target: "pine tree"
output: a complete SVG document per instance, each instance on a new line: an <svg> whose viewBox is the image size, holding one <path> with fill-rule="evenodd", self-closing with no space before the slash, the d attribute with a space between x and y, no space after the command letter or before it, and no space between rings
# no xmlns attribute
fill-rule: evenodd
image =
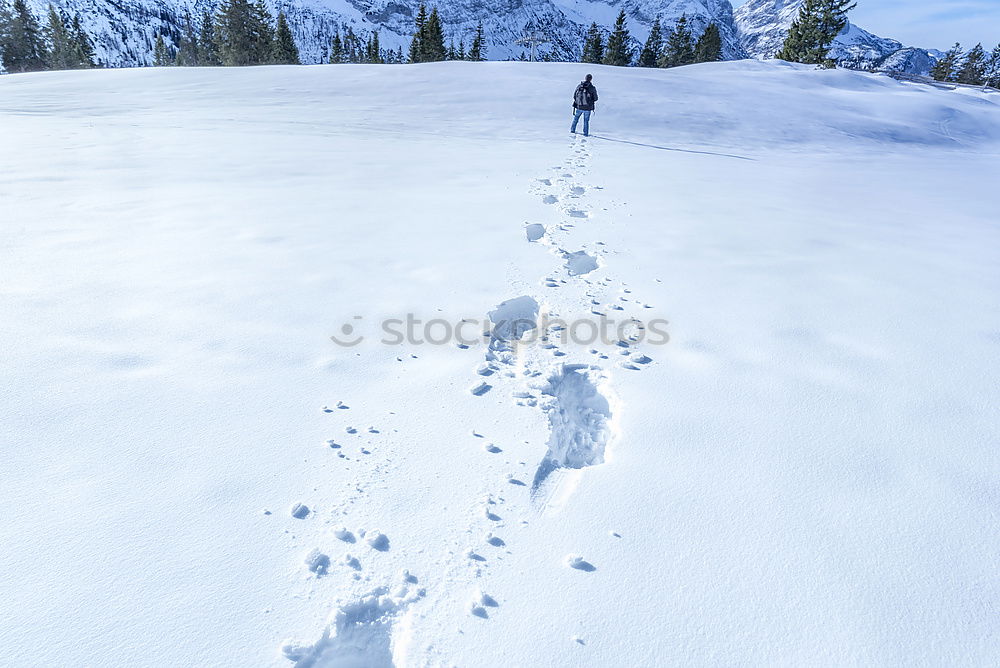
<svg viewBox="0 0 1000 668"><path fill-rule="evenodd" d="M273 45L272 63L280 64L300 64L299 52L283 11L279 11Z"/></svg>
<svg viewBox="0 0 1000 668"><path fill-rule="evenodd" d="M710 23L703 34L698 40L694 49L694 62L698 63L711 62L716 62L722 60L722 43L720 31L718 27L715 23Z"/></svg>
<svg viewBox="0 0 1000 668"><path fill-rule="evenodd" d="M585 40L581 62L586 63L599 64L603 62L604 56L604 46L602 34L598 25L594 21L588 30Z"/></svg>
<svg viewBox="0 0 1000 668"><path fill-rule="evenodd" d="M1000 43L994 49L987 63L985 79L985 84L994 88L1000 88Z"/></svg>
<svg viewBox="0 0 1000 668"><path fill-rule="evenodd" d="M252 5L249 0L224 0L218 14L215 29L219 58L223 65L238 66L266 64L272 61L273 53L274 32L270 13L263 1L259 0Z"/></svg>
<svg viewBox="0 0 1000 668"><path fill-rule="evenodd" d="M155 42L154 51L154 66L161 67L171 65L174 63L174 57L164 40L162 34L158 34Z"/></svg>
<svg viewBox="0 0 1000 668"><path fill-rule="evenodd" d="M215 28L219 56L221 64L229 66L244 66L258 63L255 27L255 14L254 9L248 0L224 0L220 7Z"/></svg>
<svg viewBox="0 0 1000 668"><path fill-rule="evenodd" d="M76 55L73 46L70 32L68 31L62 18L51 4L48 7L48 23L45 33L48 44L46 55L46 68L57 70L64 70L74 68L76 61Z"/></svg>
<svg viewBox="0 0 1000 668"><path fill-rule="evenodd" d="M74 52L75 68L91 68L95 66L93 44L89 36L82 27L79 14L75 14L70 28Z"/></svg>
<svg viewBox="0 0 1000 668"><path fill-rule="evenodd" d="M425 28L425 37L423 41L424 52L423 56L424 58L423 62L434 62L446 60L446 51L444 40L443 30L440 18L436 7L430 11Z"/></svg>
<svg viewBox="0 0 1000 668"><path fill-rule="evenodd" d="M275 37L272 17L264 0L257 0L252 9L252 21L253 59L252 64L267 64L273 62Z"/></svg>
<svg viewBox="0 0 1000 668"><path fill-rule="evenodd" d="M847 14L856 7L856 0L823 0L823 10L821 15L820 28L826 49L826 56L835 39L849 24ZM836 67L836 62L825 56L821 63L824 67L831 68Z"/></svg>
<svg viewBox="0 0 1000 668"><path fill-rule="evenodd" d="M414 63L424 62L423 58L425 51L424 43L426 36L427 13L425 4L420 4L415 21L416 29L410 46L409 55L409 62Z"/></svg>
<svg viewBox="0 0 1000 668"><path fill-rule="evenodd" d="M24 72L37 71L45 69L46 48L43 33L36 18L28 8L25 0L13 0L12 9L4 11L0 17L0 55L5 69L9 72Z"/></svg>
<svg viewBox="0 0 1000 668"><path fill-rule="evenodd" d="M360 63L364 61L365 55L365 47L351 26L346 26L342 37L343 51L343 57L342 62L347 63Z"/></svg>
<svg viewBox="0 0 1000 668"><path fill-rule="evenodd" d="M616 20L615 25L608 39L604 54L603 63L607 65L622 66L626 66L630 65L632 58L632 51L630 45L631 38L626 23L626 15L624 10L621 10Z"/></svg>
<svg viewBox="0 0 1000 668"><path fill-rule="evenodd" d="M820 16L822 0L805 0L790 28L782 48L777 55L778 58L791 62L810 62L815 63L826 58L827 50L821 48Z"/></svg>
<svg viewBox="0 0 1000 668"><path fill-rule="evenodd" d="M486 60L483 53L484 45L484 35L483 24L480 22L477 26L476 32L467 55L467 59L471 61L481 61Z"/></svg>
<svg viewBox="0 0 1000 668"><path fill-rule="evenodd" d="M379 41L379 35L378 31L375 31L370 34L365 50L365 62L375 64L381 64L385 61L382 56Z"/></svg>
<svg viewBox="0 0 1000 668"><path fill-rule="evenodd" d="M5 0L0 0L0 56L2 56L2 47L5 42L13 17L12 13Z"/></svg>
<svg viewBox="0 0 1000 668"><path fill-rule="evenodd" d="M956 75L957 83L976 85L982 85L986 79L987 71L988 57L981 43L975 46L966 56Z"/></svg>
<svg viewBox="0 0 1000 668"><path fill-rule="evenodd" d="M219 54L219 47L216 38L215 25L209 12L206 10L202 12L201 23L201 28L198 38L198 64L204 66L216 66L221 65L221 60Z"/></svg>
<svg viewBox="0 0 1000 668"><path fill-rule="evenodd" d="M200 58L198 51L198 39L189 13L185 13L184 26L178 46L176 58L176 64L180 66L195 66L199 64Z"/></svg>
<svg viewBox="0 0 1000 668"><path fill-rule="evenodd" d="M338 29L335 33L332 39L329 62L332 64L339 64L344 62L344 49L340 34Z"/></svg>
<svg viewBox="0 0 1000 668"><path fill-rule="evenodd" d="M961 44L957 43L932 67L930 74L933 78L938 81L950 82L955 80L959 64L963 51Z"/></svg>
<svg viewBox="0 0 1000 668"><path fill-rule="evenodd" d="M695 42L685 15L682 15L678 20L673 30L667 39L663 53L658 63L660 67L672 68L691 64L695 62Z"/></svg>
<svg viewBox="0 0 1000 668"><path fill-rule="evenodd" d="M457 52L457 59L463 61L467 59L467 54L465 48L464 40L460 40L459 45Z"/></svg>
<svg viewBox="0 0 1000 668"><path fill-rule="evenodd" d="M639 56L637 66L651 68L657 66L657 62L663 47L663 40L662 31L659 19L657 17L652 24L649 36Z"/></svg>
<svg viewBox="0 0 1000 668"><path fill-rule="evenodd" d="M835 64L827 57L834 38L847 26L847 13L856 6L853 0L805 0L800 8L798 16L793 22L783 46L777 57L786 61L831 66Z"/></svg>

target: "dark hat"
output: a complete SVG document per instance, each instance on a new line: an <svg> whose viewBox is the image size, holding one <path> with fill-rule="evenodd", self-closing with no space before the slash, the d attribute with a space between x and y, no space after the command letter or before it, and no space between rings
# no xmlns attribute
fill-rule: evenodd
<svg viewBox="0 0 1000 668"><path fill-rule="evenodd" d="M587 74L585 78L586 81L590 82L592 79L592 74Z"/></svg>

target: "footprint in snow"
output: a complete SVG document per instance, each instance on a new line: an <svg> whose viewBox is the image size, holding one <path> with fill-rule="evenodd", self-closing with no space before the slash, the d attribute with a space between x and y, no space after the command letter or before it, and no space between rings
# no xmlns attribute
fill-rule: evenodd
<svg viewBox="0 0 1000 668"><path fill-rule="evenodd" d="M476 591L472 597L469 608L472 615L485 619L489 617L486 607L490 607L495 608L499 607L499 603L491 596L481 591Z"/></svg>
<svg viewBox="0 0 1000 668"><path fill-rule="evenodd" d="M542 225L537 223L533 223L525 226L526 237L529 242L536 242L544 236L545 232L545 227Z"/></svg>
<svg viewBox="0 0 1000 668"><path fill-rule="evenodd" d="M577 252L567 253L563 254L569 275L574 276L584 275L598 269L598 262L596 258L591 256L582 250Z"/></svg>
<svg viewBox="0 0 1000 668"><path fill-rule="evenodd" d="M377 530L373 530L365 533L365 542L374 549L381 552L385 552L389 550L390 545L388 537L384 534Z"/></svg>
<svg viewBox="0 0 1000 668"><path fill-rule="evenodd" d="M326 574L329 568L331 562L329 556L321 552L317 549L313 549L306 557L304 562L310 572L315 573L318 577Z"/></svg>
<svg viewBox="0 0 1000 668"><path fill-rule="evenodd" d="M595 566L578 555L568 555L565 559L565 564L571 568L587 572L592 572L596 570Z"/></svg>
<svg viewBox="0 0 1000 668"><path fill-rule="evenodd" d="M553 195L546 195L543 199L543 203L548 204L555 204L558 202L558 198Z"/></svg>
<svg viewBox="0 0 1000 668"><path fill-rule="evenodd" d="M341 526L334 530L334 536L338 539L345 542L350 543L355 543L356 539L354 535L350 530L343 526Z"/></svg>
<svg viewBox="0 0 1000 668"><path fill-rule="evenodd" d="M408 606L425 595L424 590L404 584L393 588L387 586L377 588L361 598L341 606L331 617L331 621L318 641L312 644L290 639L283 642L280 649L284 657L300 666L361 666L382 668L394 666L392 653L394 624Z"/></svg>

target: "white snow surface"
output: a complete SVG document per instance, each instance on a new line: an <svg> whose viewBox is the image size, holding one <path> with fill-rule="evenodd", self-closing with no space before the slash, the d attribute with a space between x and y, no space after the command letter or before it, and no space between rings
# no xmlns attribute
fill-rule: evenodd
<svg viewBox="0 0 1000 668"><path fill-rule="evenodd" d="M1000 132L998 96L970 90L944 91L862 73L744 60L665 70L591 67L601 98L588 140L568 133L571 94L584 66L516 63L115 70L0 77L0 331L2 335L0 646L8 666L398 666L998 665L999 362L1000 358L1000 233L995 206ZM490 338L488 314L532 302L517 315L668 320L669 344ZM382 345L377 322L409 313L421 320L474 321L477 345ZM571 276L564 258L579 251L597 260L596 270ZM366 339L354 348L336 346L346 323ZM538 224L545 232L529 243L524 227Z"/></svg>

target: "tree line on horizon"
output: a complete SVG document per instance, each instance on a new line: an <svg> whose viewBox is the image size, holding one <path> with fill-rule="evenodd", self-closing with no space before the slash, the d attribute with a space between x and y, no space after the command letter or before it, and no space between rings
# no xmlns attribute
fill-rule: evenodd
<svg viewBox="0 0 1000 668"><path fill-rule="evenodd" d="M273 17L263 0L224 0L215 11L203 10L197 27L189 12L185 14L180 34L158 33L153 49L153 66L240 66L282 64L300 64L299 52L284 12L279 10L277 17Z"/></svg>
<svg viewBox="0 0 1000 668"><path fill-rule="evenodd" d="M467 61L485 61L485 38L482 21L478 24L472 41L467 51L464 40L460 39L457 48L452 37L446 48L441 18L436 7L432 7L428 14L426 5L420 4L415 20L415 32L410 45L407 62L415 63L462 60Z"/></svg>
<svg viewBox="0 0 1000 668"><path fill-rule="evenodd" d="M186 12L180 28L159 32L151 46L154 66L234 66L301 63L299 51L283 10L274 18L263 0L223 0L216 10L204 9L197 21ZM24 0L0 0L0 61L8 72L90 68L103 65L95 60L93 40L82 27L79 13L72 16L50 4L44 22L35 17ZM686 16L682 16L669 31L655 18L643 47L634 49L623 9L609 32L592 23L585 35L581 63L664 68L722 60L722 40L718 25L711 23L697 39ZM381 48L377 29L365 36L358 36L349 25L336 29L323 61L331 63L417 63L456 60L485 61L485 37L480 22L467 49L464 39L446 42L439 9L421 4L414 19L415 31L408 51ZM835 38L847 24L847 13L856 7L855 0L804 0L776 59L830 67L837 65L828 55ZM930 75L939 81L1000 87L1000 44L989 54L980 43L966 53L957 42L934 66Z"/></svg>
<svg viewBox="0 0 1000 668"><path fill-rule="evenodd" d="M938 81L982 86L986 85L995 88L1000 88L1000 43L988 55L982 44L978 44L966 53L960 43L956 43L937 63L931 70L931 76Z"/></svg>
<svg viewBox="0 0 1000 668"><path fill-rule="evenodd" d="M669 34L665 34L659 18L655 19L646 42L637 54L631 43L632 39L626 23L626 13L621 9L613 28L605 41L599 26L594 21L587 32L584 43L581 62L617 66L628 66L669 68L697 63L722 61L722 40L718 26L714 23L709 24L699 38L695 38L685 15L681 16Z"/></svg>

